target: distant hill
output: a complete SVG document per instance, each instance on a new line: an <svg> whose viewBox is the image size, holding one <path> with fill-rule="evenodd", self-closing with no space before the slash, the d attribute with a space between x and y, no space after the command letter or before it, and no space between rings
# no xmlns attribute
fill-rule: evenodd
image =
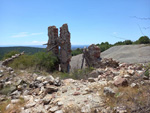
<svg viewBox="0 0 150 113"><path fill-rule="evenodd" d="M28 47L41 48L46 48L48 46L46 45L34 45L20 46L11 46L7 45L3 46L0 45L0 47ZM71 49L74 50L78 48L81 48L79 49L90 46L88 45L71 45Z"/></svg>
<svg viewBox="0 0 150 113"><path fill-rule="evenodd" d="M17 51L22 52L23 51L27 54L33 54L38 52L45 51L45 48L41 48L29 47L25 47L20 46L16 47L0 47L0 60L1 60L3 56L7 53L11 51Z"/></svg>
<svg viewBox="0 0 150 113"><path fill-rule="evenodd" d="M28 47L26 46L17 46L11 47L13 46L7 47L0 47L0 61L2 59L5 54L11 51L19 51L20 52L25 51L26 54L33 54L38 52L45 51L46 46L44 45L33 45L29 46ZM81 48L88 47L88 45L72 45L71 49L74 50L78 48Z"/></svg>

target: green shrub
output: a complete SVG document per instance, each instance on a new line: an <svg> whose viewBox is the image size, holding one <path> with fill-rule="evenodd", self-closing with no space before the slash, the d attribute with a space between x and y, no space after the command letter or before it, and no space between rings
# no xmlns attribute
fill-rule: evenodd
<svg viewBox="0 0 150 113"><path fill-rule="evenodd" d="M146 44L150 43L150 38L149 40L148 36L144 36L140 37L138 41L139 41L139 44Z"/></svg>
<svg viewBox="0 0 150 113"><path fill-rule="evenodd" d="M14 55L19 53L19 51L12 51L10 52L5 54L3 58L3 60L8 59L6 58L10 58Z"/></svg>
<svg viewBox="0 0 150 113"><path fill-rule="evenodd" d="M15 69L27 69L33 67L35 64L34 60L34 56L32 55L23 55L19 57L13 61L11 61L13 62L9 64L9 66Z"/></svg>
<svg viewBox="0 0 150 113"><path fill-rule="evenodd" d="M82 53L83 51L83 49L77 48L76 50L72 50L71 54L73 55L71 56L75 56Z"/></svg>
<svg viewBox="0 0 150 113"><path fill-rule="evenodd" d="M131 45L133 42L130 40L125 40L124 43L126 45Z"/></svg>
<svg viewBox="0 0 150 113"><path fill-rule="evenodd" d="M148 77L149 77L149 70L147 70L144 75Z"/></svg>
<svg viewBox="0 0 150 113"><path fill-rule="evenodd" d="M102 52L110 48L111 47L113 46L107 42L104 43L103 41L101 44L97 44L98 47L99 45L101 52Z"/></svg>
<svg viewBox="0 0 150 113"><path fill-rule="evenodd" d="M41 70L41 69L45 69L47 71L51 71L55 70L55 64L59 63L58 62L57 56L56 58L51 52L45 53L47 52L39 52L35 54L34 55L34 59L36 67Z"/></svg>
<svg viewBox="0 0 150 113"><path fill-rule="evenodd" d="M9 66L15 69L29 69L31 68L37 70L38 68L38 70L53 71L55 70L55 64L58 63L58 59L54 56L53 56L51 52L48 53L44 52L39 52L33 55L23 55L13 61L11 61L13 62L9 64Z"/></svg>
<svg viewBox="0 0 150 113"><path fill-rule="evenodd" d="M117 42L113 45L125 45L125 43L121 41Z"/></svg>

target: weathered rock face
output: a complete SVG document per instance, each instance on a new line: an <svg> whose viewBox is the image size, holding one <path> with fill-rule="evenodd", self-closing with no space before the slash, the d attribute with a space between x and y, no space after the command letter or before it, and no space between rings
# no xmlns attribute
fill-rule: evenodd
<svg viewBox="0 0 150 113"><path fill-rule="evenodd" d="M63 24L62 28L61 26L60 29L60 37L58 37L58 28L57 28L54 26L52 26L48 27L48 33L49 39L47 45L47 49L48 51L52 51L53 54L59 58L60 62L61 71L65 72L69 72L70 64L69 64L71 57L71 48L70 37L70 33L68 29L68 25L67 24ZM56 68L58 71L59 67L59 64L56 64ZM59 46L60 48L60 55L59 52Z"/></svg>
<svg viewBox="0 0 150 113"><path fill-rule="evenodd" d="M68 30L68 26L69 25L65 24L60 28L60 48L61 46L60 51L60 58L61 64L60 64L62 71L68 72L70 67L70 64L69 63L71 59L71 49L70 36L70 32Z"/></svg>
<svg viewBox="0 0 150 113"><path fill-rule="evenodd" d="M97 66L100 62L101 61L100 54L100 48L97 46L93 44L89 46L87 50L86 48L84 51L84 55L86 63L86 65L94 67L98 67Z"/></svg>

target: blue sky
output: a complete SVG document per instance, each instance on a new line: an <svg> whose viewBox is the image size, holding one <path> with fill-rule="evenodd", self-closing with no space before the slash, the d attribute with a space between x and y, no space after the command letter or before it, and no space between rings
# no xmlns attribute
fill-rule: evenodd
<svg viewBox="0 0 150 113"><path fill-rule="evenodd" d="M137 40L140 36L145 35L150 36L150 0L0 0L0 46L7 45L41 45L47 42L48 38L47 34L47 30L48 26L54 25L59 28L62 24L67 23L69 27L69 30L71 34L71 43L75 45L83 45L90 44L94 43L95 44L107 41L112 44L118 41L124 41L125 39L129 39L133 41Z"/></svg>

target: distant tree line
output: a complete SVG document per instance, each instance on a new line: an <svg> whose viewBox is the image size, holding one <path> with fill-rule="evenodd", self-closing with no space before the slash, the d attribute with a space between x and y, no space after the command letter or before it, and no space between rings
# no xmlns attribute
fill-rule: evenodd
<svg viewBox="0 0 150 113"><path fill-rule="evenodd" d="M7 57L12 56L14 54L25 51L25 54L31 55L36 53L39 52L44 52L45 50L45 48L41 48L29 47L23 47L19 46L21 47L0 47L0 60L5 59L4 56ZM10 54L7 54L8 53Z"/></svg>
<svg viewBox="0 0 150 113"><path fill-rule="evenodd" d="M108 49L113 46L122 45L126 45L139 44L150 44L150 40L148 36L142 36L136 41L134 41L128 40L116 42L115 44L110 44L107 42L102 42L101 44L97 44L97 47L98 45L101 49L101 53L102 52Z"/></svg>
<svg viewBox="0 0 150 113"><path fill-rule="evenodd" d="M7 58L10 56L12 56L12 54L20 52L25 51L26 54L28 55L32 55L38 52L45 52L46 50L45 48L41 48L27 47L0 47L0 60ZM97 44L97 46L99 46L101 50L101 52L102 52L108 49L113 46L121 45L125 45L138 44L150 44L150 40L148 36L142 36L136 41L134 41L128 40L116 42L115 44L109 44L109 42L102 42L101 44ZM83 53L83 49L82 48L78 48L74 50L73 49L71 53L73 57L74 56L75 56L79 54ZM11 52L12 51L14 52ZM7 54L8 53L10 54Z"/></svg>

